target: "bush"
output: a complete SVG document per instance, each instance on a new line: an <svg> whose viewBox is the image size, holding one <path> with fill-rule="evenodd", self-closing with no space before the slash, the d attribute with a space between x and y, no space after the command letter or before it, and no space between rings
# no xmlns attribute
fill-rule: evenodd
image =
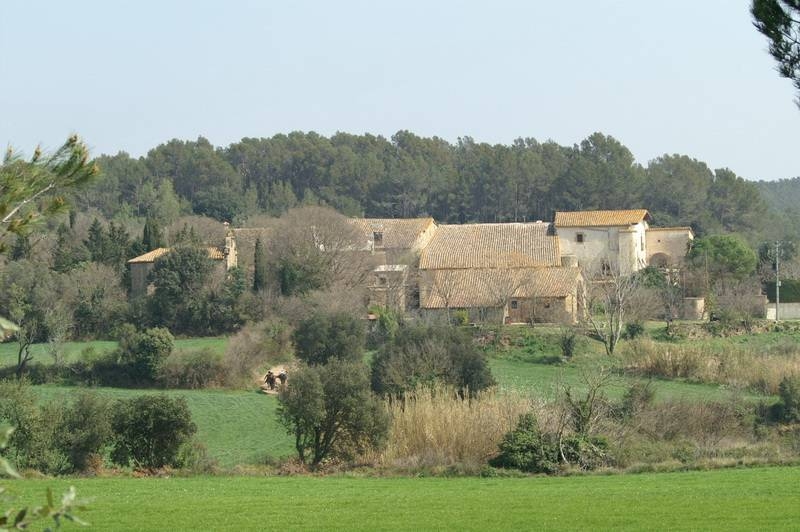
<svg viewBox="0 0 800 532"><path fill-rule="evenodd" d="M358 319L344 313L334 313L330 314L316 313L310 317L300 322L293 335L297 357L308 364L313 365L325 364L332 358L354 361L362 361L365 342L365 331L363 323Z"/></svg>
<svg viewBox="0 0 800 532"><path fill-rule="evenodd" d="M365 366L360 362L349 362L333 358L327 365L307 366L293 374L291 385L283 388L279 398L278 419L295 439L296 449L301 462L316 466L329 457L348 459L379 446L385 441L388 430L388 418L380 402L372 395Z"/></svg>
<svg viewBox="0 0 800 532"><path fill-rule="evenodd" d="M623 396L621 404L618 411L621 418L630 418L635 415L643 409L653 403L655 396L655 392L651 387L651 381L648 381L646 385L639 382L634 382L628 389Z"/></svg>
<svg viewBox="0 0 800 532"><path fill-rule="evenodd" d="M8 452L20 468L32 469L48 474L61 474L83 471L88 468L91 455L99 452L109 442L110 430L107 404L97 396L88 392L80 393L72 403L52 402L39 407L30 388L25 384L1 383L0 388L0 423L14 424L16 428L9 442Z"/></svg>
<svg viewBox="0 0 800 532"><path fill-rule="evenodd" d="M484 355L474 343L471 336L465 331L451 327L406 326L401 327L394 339L376 354L372 366L372 389L382 395L396 396L418 387L442 382L459 390L462 394L466 392L473 395L495 384Z"/></svg>
<svg viewBox="0 0 800 532"><path fill-rule="evenodd" d="M174 343L174 338L167 328L153 328L140 332L135 331L132 326L124 328L120 335L118 359L121 365L126 366L129 377L135 382L155 382L161 364L169 355L172 351Z"/></svg>
<svg viewBox="0 0 800 532"><path fill-rule="evenodd" d="M197 351L176 352L171 354L159 367L157 380L162 387L173 389L200 389L223 385L226 381L228 370L218 354L208 347Z"/></svg>
<svg viewBox="0 0 800 532"><path fill-rule="evenodd" d="M541 431L535 415L531 413L521 415L515 428L504 436L499 446L499 454L489 462L494 467L511 468L533 473L552 473L556 469L558 462L558 445L554 437Z"/></svg>
<svg viewBox="0 0 800 532"><path fill-rule="evenodd" d="M777 406L778 412L778 419L785 422L800 422L800 377L784 377L779 386L778 392L780 399Z"/></svg>
<svg viewBox="0 0 800 532"><path fill-rule="evenodd" d="M196 430L196 426L191 420L191 415L185 399L181 397L173 399L161 393L161 395L145 395L117 402L113 407L112 427L115 434L114 449L111 457L115 462L124 465L132 463L137 467L156 468L178 465L178 453L182 445L189 441Z"/></svg>
<svg viewBox="0 0 800 532"><path fill-rule="evenodd" d="M645 330L643 323L637 321L633 321L625 324L623 335L624 339L632 340L640 337L644 334Z"/></svg>
<svg viewBox="0 0 800 532"><path fill-rule="evenodd" d="M85 471L90 468L93 455L98 455L110 441L112 436L109 403L96 394L84 391L79 393L73 402L65 407L59 422L55 424L55 438L57 447L69 460L72 471Z"/></svg>
<svg viewBox="0 0 800 532"><path fill-rule="evenodd" d="M257 374L263 375L261 371L263 367L288 362L293 356L291 341L291 330L288 324L278 317L266 320L260 323L247 325L231 338L223 358L223 365L227 372L226 381L229 386L240 386L246 384L250 384Z"/></svg>
<svg viewBox="0 0 800 532"><path fill-rule="evenodd" d="M377 349L393 339L399 327L399 323L400 319L397 313L388 308L382 307L374 307L369 309L377 318L371 325L367 335L366 342L367 347L371 349Z"/></svg>
<svg viewBox="0 0 800 532"><path fill-rule="evenodd" d="M566 327L561 330L561 334L559 338L559 344L561 351L562 358L569 360L573 357L576 349L577 341L577 334L574 328Z"/></svg>
<svg viewBox="0 0 800 532"><path fill-rule="evenodd" d="M461 309L452 311L451 316L451 324L455 326L464 326L469 324L469 312L464 309Z"/></svg>

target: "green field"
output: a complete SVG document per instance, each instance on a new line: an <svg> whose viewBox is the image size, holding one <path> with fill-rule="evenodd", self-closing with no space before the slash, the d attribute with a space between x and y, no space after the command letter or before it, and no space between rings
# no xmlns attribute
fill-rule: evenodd
<svg viewBox="0 0 800 532"><path fill-rule="evenodd" d="M42 499L48 485L59 491L75 484L80 496L91 499L90 508L80 515L92 524L91 530L264 530L268 529L411 530L561 530L634 529L689 530L706 529L729 530L795 530L800 522L800 468L777 467L699 472L548 478L364 478L340 477L213 477L125 479L72 479L15 481L6 483L21 500L33 504Z"/></svg>
<svg viewBox="0 0 800 532"><path fill-rule="evenodd" d="M206 445L209 453L221 466L229 468L237 464L262 463L267 456L278 457L290 455L294 450L293 442L276 420L277 398L252 391L197 390L172 390L164 392L171 396L182 396L186 398L194 421L198 427L197 438ZM34 387L41 400L56 400L66 397L75 392L76 388L45 385ZM157 390L134 390L107 388L94 388L99 394L113 399L126 398L145 393L163 393Z"/></svg>
<svg viewBox="0 0 800 532"><path fill-rule="evenodd" d="M291 439L276 421L277 398L256 393L255 388L249 391L217 390L170 390L169 395L186 397L198 430L198 438L223 468L229 469L238 464L262 464L268 456L280 458L294 453ZM567 384L579 390L585 386L585 375L595 372L598 367L610 365L611 360L604 354L599 343L582 337L576 355L569 363L547 364L538 361L558 353L554 340L559 330L540 327L536 329L510 327L505 329L511 338L511 345L490 347L490 366L501 390L512 390L547 398L553 397L560 385ZM698 399L725 399L732 392L724 387L691 383L674 380L658 380L653 383L657 400L673 398ZM227 338L176 339L176 350L210 349L223 352L227 344ZM78 359L87 347L98 353L115 349L115 342L65 343L65 356L71 360ZM68 397L77 390L73 387L46 385L35 387L36 393L44 400ZM739 343L750 343L755 346L787 341L786 335L768 333L726 340ZM629 377L614 377L605 391L612 399L619 399L630 384L637 379ZM160 393L160 390L137 390L97 388L98 393L111 398L122 398L145 393ZM13 364L15 344L0 344L0 364ZM46 346L36 345L35 350L36 361L49 362ZM720 338L707 341L721 343ZM744 395L754 399L759 396Z"/></svg>
<svg viewBox="0 0 800 532"><path fill-rule="evenodd" d="M82 360L88 352L90 356L96 356L114 350L117 346L117 341L89 341L85 342L64 342L60 348L64 362L72 362ZM220 337L210 337L206 338L198 338L176 339L174 343L175 350L190 350L209 349L220 353L224 352L228 342L228 338ZM12 342L0 343L0 367L16 364L18 348L18 343ZM32 363L52 364L53 359L48 350L49 346L45 343L32 345L30 350L33 357Z"/></svg>
<svg viewBox="0 0 800 532"><path fill-rule="evenodd" d="M222 467L229 468L239 464L262 463L267 456L278 457L290 455L294 452L293 442L276 420L275 410L278 405L277 398L252 391L202 390L169 390L164 392L173 397L184 396L192 413L192 419L197 425L197 437L206 447L210 456L216 459ZM47 385L34 387L41 400L56 400L67 397L78 389L72 387ZM163 393L158 390L126 390L115 388L92 388L99 393L112 399L121 399L147 393Z"/></svg>

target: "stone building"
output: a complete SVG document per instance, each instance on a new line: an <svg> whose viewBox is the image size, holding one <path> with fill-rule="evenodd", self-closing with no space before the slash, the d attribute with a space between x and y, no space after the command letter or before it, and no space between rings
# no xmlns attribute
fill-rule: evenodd
<svg viewBox="0 0 800 532"><path fill-rule="evenodd" d="M421 251L428 245L438 227L431 217L424 218L400 219L355 218L347 220L353 226L360 238L355 251L369 255L365 263L370 264L371 271L367 281L368 297L368 306L385 306L400 310L416 307L418 303L418 281L417 268Z"/></svg>
<svg viewBox="0 0 800 532"><path fill-rule="evenodd" d="M452 310L466 310L472 322L491 321L507 323L555 322L575 323L583 309L583 283L580 269L572 265L563 266L558 237L554 235L550 224L539 222L535 223L515 223L440 225L420 257L420 310L434 314L448 313Z"/></svg>
<svg viewBox="0 0 800 532"><path fill-rule="evenodd" d="M554 224L563 255L574 255L582 268L592 277L612 269L624 274L636 272L649 265L660 267L677 267L682 265L689 243L695 237L690 227L650 227L651 217L646 209L627 210L556 212Z"/></svg>
<svg viewBox="0 0 800 532"><path fill-rule="evenodd" d="M681 267L684 263L686 254L689 246L694 237L693 230L689 227L649 227L646 234L647 264L655 267L664 268Z"/></svg>
<svg viewBox="0 0 800 532"><path fill-rule="evenodd" d="M149 294L152 289L149 280L149 275L152 270L157 259L170 252L170 248L160 247L127 261L131 275L131 297L134 298ZM214 247L207 247L208 258L215 263L214 271L224 273L236 267L238 258L236 240L231 232L227 235L224 248Z"/></svg>
<svg viewBox="0 0 800 532"><path fill-rule="evenodd" d="M573 255L577 258L578 264L591 278L612 270L625 274L635 272L647 266L646 234L651 217L646 209L631 210L556 212L554 224L561 248L563 254Z"/></svg>

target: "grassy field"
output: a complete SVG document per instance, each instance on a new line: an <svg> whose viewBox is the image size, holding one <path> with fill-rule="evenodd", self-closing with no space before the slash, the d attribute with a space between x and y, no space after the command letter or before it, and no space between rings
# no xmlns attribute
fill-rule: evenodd
<svg viewBox="0 0 800 532"><path fill-rule="evenodd" d="M528 392L541 397L553 398L561 385L568 385L574 389L581 390L587 386L584 377L585 370L591 365L579 361L575 363L560 365L543 365L499 358L490 359L491 370L501 389ZM658 379L653 381L652 386L656 393L656 400L679 398L694 400L709 399L726 399L732 392L724 387L671 380ZM646 380L629 377L613 377L606 390L607 395L613 399L619 399L634 381L646 382ZM761 396L746 393L741 397L756 399Z"/></svg>
<svg viewBox="0 0 800 532"><path fill-rule="evenodd" d="M185 397L192 413L192 417L198 428L197 438L206 445L210 455L219 461L221 466L228 468L240 464L263 462L267 454L276 457L291 455L294 451L293 442L276 420L275 410L277 406L276 396L269 396L253 391L197 390L171 390L164 392L171 396L181 396ZM73 394L77 388L45 385L34 387L41 400L57 400ZM94 388L98 393L110 398L125 398L144 393L161 393L156 390L135 390L104 388Z"/></svg>
<svg viewBox="0 0 800 532"><path fill-rule="evenodd" d="M113 350L118 346L116 341L88 341L86 342L66 342L60 347L64 362L72 362L80 360L87 356L96 356ZM174 344L175 350L189 350L210 349L216 352L223 353L229 340L223 337L209 337L207 338L198 338L176 339ZM17 358L18 344L14 342L0 343L0 366L15 365ZM30 348L33 355L33 362L48 364L52 363L53 359L48 350L48 344L35 344Z"/></svg>
<svg viewBox="0 0 800 532"><path fill-rule="evenodd" d="M41 500L48 485L59 491L75 484L80 496L91 499L90 508L81 514L97 530L260 530L264 529L417 530L495 530L656 529L783 530L796 529L800 520L800 468L764 468L698 472L551 478L364 478L330 477L205 477L154 479L73 479L13 481L6 484L21 500L33 504Z"/></svg>
<svg viewBox="0 0 800 532"><path fill-rule="evenodd" d="M198 430L198 439L205 444L210 454L225 469L239 464L262 463L267 456L280 457L294 454L292 441L275 419L276 398L253 391L209 390L172 390L165 393L186 397ZM506 327L511 342L488 348L491 369L502 390L512 390L547 398L553 397L562 383L579 390L585 386L584 375L592 373L600 366L609 366L612 362L603 352L600 343L584 338L580 339L574 358L568 363L544 363L560 353L557 343L559 329L539 327L535 329ZM674 380L658 380L653 383L657 400L672 398L701 399L725 399L732 391L720 386L696 384ZM189 350L208 348L222 353L228 343L226 338L176 339L176 349ZM74 360L88 347L97 353L114 349L115 342L67 343L64 347L66 358ZM43 400L57 399L75 393L75 388L51 385L34 387ZM767 334L726 340L757 345L787 341L784 334ZM635 379L631 377L614 377L605 392L612 398L618 400ZM122 398L144 393L159 393L159 390L133 390L97 388L98 393L113 398ZM15 356L13 344L0 344L0 364L9 364ZM36 360L50 362L44 346L35 346ZM744 395L756 400L760 396ZM719 343L719 339L705 340Z"/></svg>

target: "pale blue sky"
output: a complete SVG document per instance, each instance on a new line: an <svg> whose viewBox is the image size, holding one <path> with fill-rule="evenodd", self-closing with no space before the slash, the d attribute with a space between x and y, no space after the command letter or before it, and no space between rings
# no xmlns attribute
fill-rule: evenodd
<svg viewBox="0 0 800 532"><path fill-rule="evenodd" d="M751 26L747 0L507 1L318 1L35 1L5 0L0 7L0 145L10 144L30 154L37 142L52 148L74 131L83 136L96 154L126 151L137 156L171 138L194 139L201 134L217 145L293 131L372 133L388 136L401 129L454 141L461 135L492 143L508 143L519 136L572 145L597 130L612 135L625 144L642 164L664 153L682 153L705 161L713 168L727 166L747 179L775 179L800 175L797 138L800 116L791 82L778 77L764 38Z"/></svg>

